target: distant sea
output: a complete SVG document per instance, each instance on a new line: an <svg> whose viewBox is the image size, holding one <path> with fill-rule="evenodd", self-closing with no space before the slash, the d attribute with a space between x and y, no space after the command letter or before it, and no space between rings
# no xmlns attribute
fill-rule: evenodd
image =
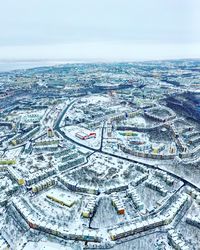
<svg viewBox="0 0 200 250"><path fill-rule="evenodd" d="M0 61L0 72L8 72L13 70L17 70L33 68L37 67L50 66L61 64L68 63L63 61L62 62L52 61Z"/></svg>

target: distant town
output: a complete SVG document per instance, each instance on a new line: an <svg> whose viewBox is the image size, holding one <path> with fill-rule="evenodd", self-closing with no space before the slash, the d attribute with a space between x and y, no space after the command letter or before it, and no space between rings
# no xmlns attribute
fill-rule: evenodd
<svg viewBox="0 0 200 250"><path fill-rule="evenodd" d="M0 249L22 250L49 249L72 250L94 249L133 250L200 250L200 144L200 60L174 60L125 63L77 63L0 72Z"/></svg>

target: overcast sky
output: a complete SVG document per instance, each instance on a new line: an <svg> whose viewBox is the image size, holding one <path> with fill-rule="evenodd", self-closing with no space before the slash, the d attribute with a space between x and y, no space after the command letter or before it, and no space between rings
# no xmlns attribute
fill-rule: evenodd
<svg viewBox="0 0 200 250"><path fill-rule="evenodd" d="M176 58L200 58L200 0L0 0L0 60L7 59L41 59L58 60L62 59L69 60L134 60Z"/></svg>

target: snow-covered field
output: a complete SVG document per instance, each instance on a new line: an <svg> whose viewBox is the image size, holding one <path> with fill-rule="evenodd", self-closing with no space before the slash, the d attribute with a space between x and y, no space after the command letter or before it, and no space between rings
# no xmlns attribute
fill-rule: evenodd
<svg viewBox="0 0 200 250"><path fill-rule="evenodd" d="M66 126L68 127L63 127L61 130L69 137L74 141L86 146L88 146L95 149L99 149L101 141L101 133L102 129L100 128L97 129L93 131L90 131L84 128L77 126ZM81 139L76 136L76 133L80 133L82 132L87 134L91 132L95 132L96 134L96 138L91 138L84 140Z"/></svg>

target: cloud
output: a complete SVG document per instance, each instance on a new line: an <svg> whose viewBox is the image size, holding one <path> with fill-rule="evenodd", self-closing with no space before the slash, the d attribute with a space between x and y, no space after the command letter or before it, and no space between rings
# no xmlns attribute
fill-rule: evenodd
<svg viewBox="0 0 200 250"><path fill-rule="evenodd" d="M61 58L80 58L85 60L93 58L102 58L106 59L115 58L129 58L133 59L141 58L176 57L185 56L183 57L199 56L200 30L200 17L199 13L200 5L200 0L168 0L166 1L156 0L70 0L7 0L1 2L0 29L0 59L23 58ZM194 54L194 48L198 49Z"/></svg>

